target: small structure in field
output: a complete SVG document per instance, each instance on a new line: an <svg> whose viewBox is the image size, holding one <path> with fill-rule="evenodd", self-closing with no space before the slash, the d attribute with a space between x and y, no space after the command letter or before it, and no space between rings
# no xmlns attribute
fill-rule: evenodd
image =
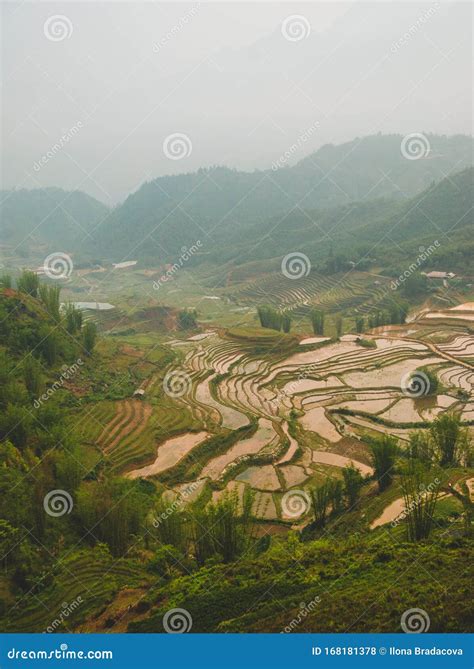
<svg viewBox="0 0 474 669"><path fill-rule="evenodd" d="M145 390L141 388L137 389L136 389L133 394L133 397L142 398L145 396Z"/></svg>
<svg viewBox="0 0 474 669"><path fill-rule="evenodd" d="M425 274L428 279L451 279L455 277L456 275L451 272L433 271Z"/></svg>
<svg viewBox="0 0 474 669"><path fill-rule="evenodd" d="M138 261L134 260L130 261L126 261L118 263L112 263L113 267L114 270L119 269L123 269L131 267L136 265Z"/></svg>

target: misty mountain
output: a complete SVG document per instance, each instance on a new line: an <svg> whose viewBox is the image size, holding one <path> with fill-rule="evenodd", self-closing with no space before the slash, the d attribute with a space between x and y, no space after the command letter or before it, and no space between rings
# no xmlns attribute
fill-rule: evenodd
<svg viewBox="0 0 474 669"><path fill-rule="evenodd" d="M95 227L102 221L109 211L105 205L92 197L80 191L68 191L58 188L47 188L31 190L22 189L0 192L0 236L2 242L17 246L19 251L25 254L41 245L54 245L54 250L80 249L83 241Z"/></svg>
<svg viewBox="0 0 474 669"><path fill-rule="evenodd" d="M213 247L236 237L241 244L243 231L253 227L256 241L261 238L260 229L271 216L285 216L294 210L305 211L347 205L355 201L368 202L382 198L403 202L425 189L433 182L472 164L473 138L461 135L452 137L427 135L420 159L407 159L402 153L403 136L397 135L374 135L336 146L327 145L292 167L250 172L242 172L222 167L198 170L194 173L162 177L146 183L117 208L98 230L91 247L115 258L140 258L170 260L185 246L189 246L199 240L211 251Z"/></svg>

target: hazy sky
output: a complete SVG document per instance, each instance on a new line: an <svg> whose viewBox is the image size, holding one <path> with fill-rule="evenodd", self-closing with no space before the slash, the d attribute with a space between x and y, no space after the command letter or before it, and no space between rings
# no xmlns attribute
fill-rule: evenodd
<svg viewBox="0 0 474 669"><path fill-rule="evenodd" d="M84 190L109 204L119 201L145 181L165 174L191 171L208 165L223 164L242 169L267 168L296 141L299 147L292 157L293 163L327 142L337 143L375 132L472 133L472 5L468 2L376 2L247 3L109 2L4 2L2 6L2 68L3 90L2 139L2 188L55 186ZM183 135L176 144L166 138L177 133Z"/></svg>

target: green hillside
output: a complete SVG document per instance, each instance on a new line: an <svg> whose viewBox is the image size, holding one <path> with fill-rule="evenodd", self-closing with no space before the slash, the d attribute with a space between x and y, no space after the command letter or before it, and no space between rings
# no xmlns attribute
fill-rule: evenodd
<svg viewBox="0 0 474 669"><path fill-rule="evenodd" d="M450 137L429 135L430 153L420 160L407 160L401 153L402 135L378 135L362 138L337 146L325 146L293 167L247 173L222 167L202 169L194 173L161 177L145 184L116 209L94 237L94 244L108 252L146 258L172 258L183 245L191 245L201 238L205 257L214 252L215 242L229 234L233 237L236 231L253 233L260 239L269 217L286 215L295 209L307 211L332 207L353 202L387 198L402 201L415 195L454 169L459 170L472 164L472 138L461 136Z"/></svg>

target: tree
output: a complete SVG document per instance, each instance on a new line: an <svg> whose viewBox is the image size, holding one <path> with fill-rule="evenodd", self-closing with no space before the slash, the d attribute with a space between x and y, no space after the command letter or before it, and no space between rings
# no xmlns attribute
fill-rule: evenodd
<svg viewBox="0 0 474 669"><path fill-rule="evenodd" d="M379 492L382 492L389 487L393 479L395 460L398 453L398 444L396 439L391 436L385 435L380 438L373 440L370 445L375 477L378 483Z"/></svg>
<svg viewBox="0 0 474 669"><path fill-rule="evenodd" d="M432 463L435 457L434 448L430 435L420 431L416 431L409 435L409 443L408 454L411 459L417 460L426 464Z"/></svg>
<svg viewBox="0 0 474 669"><path fill-rule="evenodd" d="M182 309L178 314L178 325L180 329L185 330L191 330L197 328L197 315L195 310L187 309Z"/></svg>
<svg viewBox="0 0 474 669"><path fill-rule="evenodd" d="M285 313L282 317L282 326L283 332L288 333L290 332L291 326L291 318L289 314Z"/></svg>
<svg viewBox="0 0 474 669"><path fill-rule="evenodd" d="M65 308L66 328L69 333L73 335L80 331L82 326L83 318L82 312L73 305L69 303Z"/></svg>
<svg viewBox="0 0 474 669"><path fill-rule="evenodd" d="M49 315L58 323L60 320L60 286L54 285L40 284L38 289L39 297Z"/></svg>
<svg viewBox="0 0 474 669"><path fill-rule="evenodd" d="M26 387L31 397L37 397L41 394L43 386L43 382L40 363L31 354L26 356L23 362L23 374Z"/></svg>
<svg viewBox="0 0 474 669"><path fill-rule="evenodd" d="M434 449L438 456L441 466L453 466L462 462L467 464L470 459L470 445L468 433L466 429L462 428L460 420L456 415L446 413L437 417L430 428L430 434L433 444Z"/></svg>
<svg viewBox="0 0 474 669"><path fill-rule="evenodd" d="M326 524L328 508L331 500L332 488L330 480L326 479L324 483L310 491L315 522L316 526L322 529Z"/></svg>
<svg viewBox="0 0 474 669"><path fill-rule="evenodd" d="M419 463L412 464L402 472L401 480L405 509L403 515L406 524L408 539L413 542L428 538L431 531L434 513L440 490L440 479L435 477Z"/></svg>
<svg viewBox="0 0 474 669"><path fill-rule="evenodd" d="M250 492L245 491L241 509L236 493L225 494L219 502L209 504L206 508L193 512L192 535L194 546L194 553L199 564L201 565L210 558L219 558L226 562L231 562L248 549L251 536L251 510L253 502L253 496Z"/></svg>
<svg viewBox="0 0 474 669"><path fill-rule="evenodd" d="M427 277L420 273L413 273L408 277L403 284L403 292L406 296L411 298L420 296L427 292Z"/></svg>
<svg viewBox="0 0 474 669"><path fill-rule="evenodd" d="M363 485L364 481L363 477L358 469L351 463L349 466L343 468L342 470L344 485L344 493L348 508L351 509L355 506L359 498L361 489Z"/></svg>
<svg viewBox="0 0 474 669"><path fill-rule="evenodd" d="M324 335L324 311L314 309L310 313L310 317L313 329L314 334L319 335Z"/></svg>
<svg viewBox="0 0 474 669"><path fill-rule="evenodd" d="M412 387L415 391L420 386L424 396L433 395L437 393L439 383L436 374L429 370L423 371L420 375L420 372L415 370L409 377L408 388ZM423 381L421 377L425 377Z"/></svg>
<svg viewBox="0 0 474 669"><path fill-rule="evenodd" d="M449 482L443 488L447 493L452 495L458 499L463 506L463 514L465 532L467 536L472 536L472 519L474 515L474 504L471 500L470 490L466 482L464 481L459 484L459 490Z"/></svg>
<svg viewBox="0 0 474 669"><path fill-rule="evenodd" d="M363 317L361 316L359 316L355 318L356 332L360 334L361 333L364 331L365 322Z"/></svg>
<svg viewBox="0 0 474 669"><path fill-rule="evenodd" d="M336 335L338 339L341 337L343 330L343 319L341 316L337 316L335 321L336 331Z"/></svg>
<svg viewBox="0 0 474 669"><path fill-rule="evenodd" d="M90 355L91 355L95 345L97 336L97 329L95 324L91 321L87 321L82 329L83 339L83 343L85 351Z"/></svg>
<svg viewBox="0 0 474 669"><path fill-rule="evenodd" d="M9 289L10 289L12 285L12 281L11 276L5 273L4 273L0 275L0 288Z"/></svg>
<svg viewBox="0 0 474 669"><path fill-rule="evenodd" d="M257 307L257 311L260 321L261 327L273 329L279 331L282 329L283 321L283 317L281 313L275 309L269 306L264 305ZM291 326L291 318L289 322Z"/></svg>
<svg viewBox="0 0 474 669"><path fill-rule="evenodd" d="M38 297L39 279L37 274L27 269L25 269L20 275L17 280L16 285L19 291L23 293L27 293L33 297Z"/></svg>

